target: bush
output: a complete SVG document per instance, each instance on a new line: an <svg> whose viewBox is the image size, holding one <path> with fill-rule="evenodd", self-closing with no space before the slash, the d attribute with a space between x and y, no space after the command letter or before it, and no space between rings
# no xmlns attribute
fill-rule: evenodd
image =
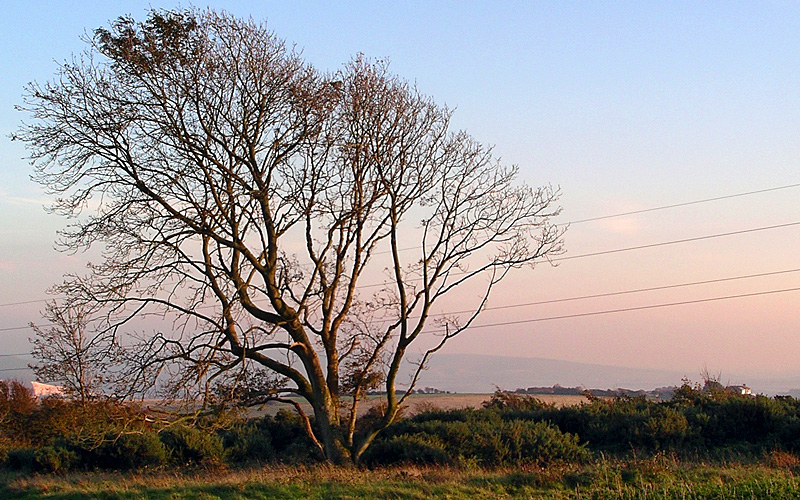
<svg viewBox="0 0 800 500"><path fill-rule="evenodd" d="M587 449L579 444L578 436L561 432L558 428L548 423L540 422L511 421L506 424L502 430L502 441L508 445L508 454L506 461L514 464L533 463L543 465L555 462L585 462L589 460L591 455Z"/></svg>
<svg viewBox="0 0 800 500"><path fill-rule="evenodd" d="M541 410L551 410L556 408L554 404L548 404L530 395L513 393L497 390L490 399L483 403L483 408L487 409L496 410L534 411Z"/></svg>
<svg viewBox="0 0 800 500"><path fill-rule="evenodd" d="M58 441L69 441L78 442L86 440L93 442L102 441L106 434L118 432L120 428L142 431L147 428L142 414L134 407L111 401L90 401L85 404L55 396L40 398L34 398L32 391L19 382L0 382L0 449L53 447Z"/></svg>
<svg viewBox="0 0 800 500"><path fill-rule="evenodd" d="M266 430L252 423L241 423L226 431L222 435L222 442L227 460L234 463L259 462L275 461L277 457L273 446L270 433Z"/></svg>
<svg viewBox="0 0 800 500"><path fill-rule="evenodd" d="M9 451L4 465L9 469L23 471L32 471L36 469L36 450L32 448L21 448L19 449L14 449Z"/></svg>
<svg viewBox="0 0 800 500"><path fill-rule="evenodd" d="M116 436L108 436L107 441L93 451L91 460L97 466L102 468L122 470L148 468L161 466L167 464L167 451L156 433L151 432L135 433Z"/></svg>
<svg viewBox="0 0 800 500"><path fill-rule="evenodd" d="M60 446L46 446L36 450L34 457L37 468L47 472L55 472L61 470L70 470L78 464L78 455L73 451Z"/></svg>
<svg viewBox="0 0 800 500"><path fill-rule="evenodd" d="M223 453L222 443L219 437L215 434L198 428L181 425L177 425L166 429L160 433L160 439L168 452L172 462L180 465L193 464L198 464L211 461L219 461Z"/></svg>
<svg viewBox="0 0 800 500"><path fill-rule="evenodd" d="M482 465L491 466L503 465L542 464L564 461L582 462L589 459L590 453L579 444L577 436L564 433L550 423L525 420L502 420L497 412L486 409L482 410L457 410L449 412L436 411L429 414L421 414L392 426L367 451L363 460L371 465L407 462L422 464L456 463L464 461L476 462Z"/></svg>
<svg viewBox="0 0 800 500"><path fill-rule="evenodd" d="M278 461L292 464L315 462L322 458L317 449L308 436L297 415L281 409L275 416L269 416L244 422L222 433L223 442L228 458L232 462L263 461Z"/></svg>
<svg viewBox="0 0 800 500"><path fill-rule="evenodd" d="M380 440L373 443L365 452L361 460L366 466L379 466L408 464L425 465L445 465L452 464L453 460L439 439L433 436L422 434L415 435L400 435L387 440Z"/></svg>

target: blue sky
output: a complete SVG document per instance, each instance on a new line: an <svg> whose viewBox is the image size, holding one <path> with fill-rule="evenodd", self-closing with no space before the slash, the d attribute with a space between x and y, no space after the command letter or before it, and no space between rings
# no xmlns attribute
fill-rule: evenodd
<svg viewBox="0 0 800 500"><path fill-rule="evenodd" d="M493 147L504 162L518 164L524 182L561 186L565 221L800 183L800 7L795 3L705 2L398 2L388 6L371 2L228 2L210 2L211 7L267 22L268 27L302 51L306 59L322 70L335 70L357 53L390 60L392 71L413 82L438 102L455 108L454 124ZM694 378L703 366L738 378L757 373L792 374L800 353L800 294L795 292L693 305L475 330L455 340L450 351L531 356L629 366L682 370ZM27 81L44 82L55 73L55 63L84 50L79 36L124 13L142 19L150 6L172 8L176 2L56 2L7 0L0 5L0 64L3 69L0 87L0 303L35 300L66 271L80 272L89 255L63 256L51 250L56 230L66 222L44 213L45 194L27 179L30 171L22 145L7 138L26 117L13 109ZM534 301L800 268L800 228L794 227L571 261L517 273L497 295L495 305ZM585 253L800 221L800 189L794 188L657 212L575 225L567 233L568 256ZM488 313L483 322L553 316L796 287L800 286L800 272L773 277ZM0 327L15 327L37 319L41 304L0 307ZM9 351L27 350L27 331L0 333Z"/></svg>

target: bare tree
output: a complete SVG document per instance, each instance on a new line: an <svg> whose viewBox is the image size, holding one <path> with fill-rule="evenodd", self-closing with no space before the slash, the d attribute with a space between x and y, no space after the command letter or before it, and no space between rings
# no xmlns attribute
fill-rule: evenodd
<svg viewBox="0 0 800 500"><path fill-rule="evenodd" d="M114 369L116 344L109 342L101 335L94 335L87 328L91 321L92 311L88 305L67 308L61 307L55 300L47 303L43 316L52 326L42 327L30 324L37 336L31 339L34 346L32 354L38 363L29 365L40 380L58 384L65 390L66 394L75 398L85 407L86 403L101 394L106 375Z"/></svg>
<svg viewBox="0 0 800 500"><path fill-rule="evenodd" d="M28 144L35 166L35 179L59 196L52 209L75 219L60 241L68 251L102 243L105 257L86 277L71 276L58 290L73 304L102 305L106 330L121 336L135 319L155 314L171 322L169 330L126 341L138 382L171 379L174 388L195 388L209 394L216 385L256 400L303 397L313 409L313 423L297 404L310 434L329 461L358 460L378 433L393 422L429 356L470 326L496 285L512 270L561 252L562 234L549 220L556 212L557 191L515 183L516 169L504 166L466 133L450 131L450 112L388 72L386 64L357 57L334 74L320 75L262 25L209 11L152 11L142 24L125 17L96 32L83 56L62 65L54 82L28 87L23 108L34 117L17 135ZM472 314L445 315L433 305L465 287L474 298ZM369 388L382 387L386 395L379 417L360 422L358 409ZM417 362L404 392L396 392L407 353Z"/></svg>

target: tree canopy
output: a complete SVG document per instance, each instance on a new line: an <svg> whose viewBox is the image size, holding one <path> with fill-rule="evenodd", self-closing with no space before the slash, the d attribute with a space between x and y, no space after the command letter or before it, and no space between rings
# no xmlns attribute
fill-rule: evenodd
<svg viewBox="0 0 800 500"><path fill-rule="evenodd" d="M222 13L193 10L151 11L143 23L124 16L89 37L86 53L60 65L54 81L28 86L22 108L33 117L16 135L29 146L37 180L57 196L52 209L73 219L59 241L65 250L76 251L98 244L104 256L85 276L69 276L56 288L65 298L59 307L101 310L91 326L96 335L91 344L124 349L127 364L117 372L130 390L160 385L181 394L254 402L272 399L295 404L297 395L311 404L313 419L298 406L311 436L328 459L357 461L376 434L394 421L408 392L397 392L398 383L410 390L429 355L470 326L496 285L512 270L560 253L563 232L551 222L559 192L548 186L535 188L516 182L517 168L503 165L487 148L462 131L450 130L451 112L388 71L386 63L357 56L334 73L320 73L261 24ZM433 305L466 286L477 298L468 314L447 314ZM361 419L358 406L373 388L385 393L384 404ZM154 333L137 332L134 319L157 315L165 326ZM417 366L409 380L398 380L407 353Z"/></svg>

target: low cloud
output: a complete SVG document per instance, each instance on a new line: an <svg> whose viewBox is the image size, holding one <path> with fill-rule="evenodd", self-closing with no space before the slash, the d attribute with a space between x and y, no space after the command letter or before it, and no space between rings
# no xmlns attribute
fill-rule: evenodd
<svg viewBox="0 0 800 500"><path fill-rule="evenodd" d="M643 226L638 218L632 217L620 217L618 218L606 219L598 222L598 225L606 231L616 234L623 234L627 235L639 233L643 228Z"/></svg>
<svg viewBox="0 0 800 500"><path fill-rule="evenodd" d="M10 195L4 191L0 190L0 202L5 203L16 205L37 205L41 207L48 203L48 199L44 197L36 198L38 197L32 197L18 196Z"/></svg>

